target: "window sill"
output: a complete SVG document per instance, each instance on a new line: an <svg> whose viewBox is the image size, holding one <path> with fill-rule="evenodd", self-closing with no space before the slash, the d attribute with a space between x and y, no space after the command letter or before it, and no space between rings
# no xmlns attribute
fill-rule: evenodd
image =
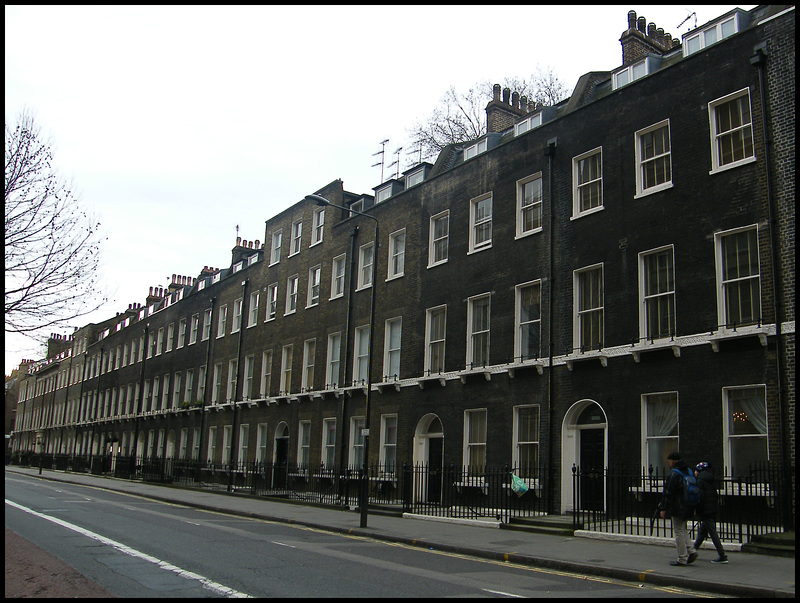
<svg viewBox="0 0 800 603"><path fill-rule="evenodd" d="M519 240L525 238L529 236L543 232L543 226L538 227L521 233L517 233L515 236L515 240Z"/></svg>
<svg viewBox="0 0 800 603"><path fill-rule="evenodd" d="M594 360L599 360L602 367L607 367L607 363L608 355L601 350L587 351L589 352L569 354L565 358L568 370L571 371L574 369L574 364L576 363Z"/></svg>
<svg viewBox="0 0 800 603"><path fill-rule="evenodd" d="M771 327L763 325L750 325L738 327L734 329L723 327L712 333L709 339L714 352L719 352L719 344L721 341L745 337L751 337L755 336L759 338L760 342L763 347L767 347L767 336L774 332Z"/></svg>
<svg viewBox="0 0 800 603"><path fill-rule="evenodd" d="M579 219L588 215L594 214L604 210L604 206L603 205L587 210L574 214L570 217L571 222L573 220Z"/></svg>
<svg viewBox="0 0 800 603"><path fill-rule="evenodd" d="M646 197L663 191L668 190L674 187L672 181L664 183L651 187L642 191L638 191L634 196L634 199L638 199Z"/></svg>
<svg viewBox="0 0 800 603"><path fill-rule="evenodd" d="M721 166L714 167L709 171L709 175L713 175L719 173L732 169L755 162L757 160L755 155L750 157L737 161Z"/></svg>
<svg viewBox="0 0 800 603"><path fill-rule="evenodd" d="M678 358L681 356L680 345L673 340L669 339L664 339L660 340L646 341L643 343L634 344L631 350L635 362L639 363L641 359L641 354L651 352L668 349L672 349L675 357Z"/></svg>

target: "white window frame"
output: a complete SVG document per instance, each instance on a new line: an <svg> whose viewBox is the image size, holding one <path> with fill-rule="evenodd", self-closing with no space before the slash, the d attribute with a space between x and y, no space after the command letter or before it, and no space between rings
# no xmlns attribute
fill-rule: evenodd
<svg viewBox="0 0 800 603"><path fill-rule="evenodd" d="M241 328L242 320L243 298L239 298L234 301L233 305L233 309L232 326L231 333L238 332Z"/></svg>
<svg viewBox="0 0 800 603"><path fill-rule="evenodd" d="M367 325L355 329L354 340L354 352L352 382L354 386L360 386L367 382L368 376L370 358L369 354L370 338L370 327Z"/></svg>
<svg viewBox="0 0 800 603"><path fill-rule="evenodd" d="M753 122L752 107L749 88L745 88L710 102L708 106L711 144L711 156L712 164L709 174L717 173L751 163L756 161L754 136L753 135ZM750 121L721 133L717 131L717 109L732 102L738 102L741 98L746 98ZM750 139L750 154L723 164L720 157L720 139L737 133L742 133Z"/></svg>
<svg viewBox="0 0 800 603"><path fill-rule="evenodd" d="M467 370L489 366L490 362L491 336L491 293L486 293L468 298L467 303ZM476 306L487 302L487 309L486 324L476 324Z"/></svg>
<svg viewBox="0 0 800 603"><path fill-rule="evenodd" d="M573 214L570 219L574 219L600 211L604 210L603 187L603 170L602 147L597 147L573 158L572 162L573 186ZM599 156L599 175L581 182L581 163L595 156ZM595 184L599 184L599 203L585 209L581 209L581 201L583 190L593 187Z"/></svg>
<svg viewBox="0 0 800 603"><path fill-rule="evenodd" d="M480 154L484 153L487 149L487 141L485 138L465 148L463 154L464 162Z"/></svg>
<svg viewBox="0 0 800 603"><path fill-rule="evenodd" d="M408 189L419 184L424 181L424 167L406 175L405 180L405 189Z"/></svg>
<svg viewBox="0 0 800 603"><path fill-rule="evenodd" d="M331 300L337 298L344 296L345 286L346 256L347 255L343 254L333 258L332 262L331 281Z"/></svg>
<svg viewBox="0 0 800 603"><path fill-rule="evenodd" d="M464 465L472 475L473 470L479 473L482 472L486 465L488 420L488 413L486 408L464 410L464 431L463 438L464 446L463 453Z"/></svg>
<svg viewBox="0 0 800 603"><path fill-rule="evenodd" d="M401 229L389 235L388 256L387 281L404 276L405 255L406 233L406 229Z"/></svg>
<svg viewBox="0 0 800 603"><path fill-rule="evenodd" d="M668 467L666 456L671 452L679 450L680 419L678 391L665 391L663 392L653 392L642 394L641 399L642 408L641 412L642 422L641 428L642 432L642 463L644 467L654 466L662 475ZM651 409L650 402L674 403L674 411L675 425L669 429L669 433L652 433L648 426L650 422ZM665 454L663 459L651 459L650 442L659 441L659 446ZM661 425L661 431L665 431L669 425ZM666 417L661 417L661 423L665 421Z"/></svg>
<svg viewBox="0 0 800 603"><path fill-rule="evenodd" d="M372 286L373 270L373 264L376 260L375 255L375 246L374 241L364 244L359 248L358 265L358 274L357 291L368 288Z"/></svg>
<svg viewBox="0 0 800 603"><path fill-rule="evenodd" d="M272 350L266 350L262 352L262 356L260 382L259 392L262 399L268 398L271 386L272 362L272 358L273 354Z"/></svg>
<svg viewBox="0 0 800 603"><path fill-rule="evenodd" d="M492 191L481 195L470 200L470 233L468 254L475 253L492 247L493 198ZM485 233L488 227L488 235ZM485 211L488 206L488 212Z"/></svg>
<svg viewBox="0 0 800 603"><path fill-rule="evenodd" d="M515 124L515 137L531 130L541 125L542 123L542 112L535 113L537 114L529 116Z"/></svg>
<svg viewBox="0 0 800 603"><path fill-rule="evenodd" d="M250 297L248 311L248 322L247 327L250 328L256 326L258 322L258 309L259 303L260 293L257 289L256 291L250 294Z"/></svg>
<svg viewBox="0 0 800 603"><path fill-rule="evenodd" d="M717 285L717 311L719 328L726 330L745 325L760 324L763 310L763 304L761 288L761 275L758 225L750 225L743 227L715 233L716 271ZM749 232L755 232L754 258L757 264L757 272L748 274L743 277L726 279L724 272L724 265L725 259L723 249L723 240ZM752 320L739 323L735 321L729 321L728 300L728 290L745 281L757 281L758 300L758 315Z"/></svg>
<svg viewBox="0 0 800 603"><path fill-rule="evenodd" d="M391 197L392 193L392 184L390 184L376 191L375 196L375 203L376 205L385 201Z"/></svg>
<svg viewBox="0 0 800 603"><path fill-rule="evenodd" d="M517 181L517 203L516 226L516 237L517 239L543 231L543 191L542 172L538 172L527 177L521 179ZM530 203L525 202L529 200L525 195L526 187L530 184L538 182L539 194L534 194ZM533 228L526 228L526 215L532 211L535 217L538 209L538 225L535 220Z"/></svg>
<svg viewBox="0 0 800 603"><path fill-rule="evenodd" d="M674 249L672 245L668 245L639 253L639 291L640 301L639 324L640 342L646 342L670 339L676 335L676 314ZM648 259L666 254L669 259L668 269L670 273L667 283L658 283L659 291L649 291L649 283L653 282L649 277ZM655 303L660 317L662 313L662 302L666 302L668 311L671 304L671 333L664 334L659 331L655 337L650 328L652 314L650 309ZM671 284L668 282L671 277ZM656 321L661 324L660 320Z"/></svg>
<svg viewBox="0 0 800 603"><path fill-rule="evenodd" d="M365 420L364 416L355 416L351 418L351 424L349 442L349 449L348 466L352 469L359 469L363 467L364 437Z"/></svg>
<svg viewBox="0 0 800 603"><path fill-rule="evenodd" d="M298 424L297 462L297 466L300 471L308 471L310 460L311 436L311 426L312 424L310 420L300 420Z"/></svg>
<svg viewBox="0 0 800 603"><path fill-rule="evenodd" d="M240 468L243 468L248 461L249 447L249 424L243 423L245 424L240 424L238 444L237 462Z"/></svg>
<svg viewBox="0 0 800 603"><path fill-rule="evenodd" d="M429 238L428 268L447 263L449 255L449 210L446 210L430 217ZM436 226L442 219L446 225L446 232L441 236L437 237ZM443 243L444 251L443 256L437 259L436 254L437 247Z"/></svg>
<svg viewBox="0 0 800 603"><path fill-rule="evenodd" d="M321 454L321 463L325 471L333 471L336 465L336 417L328 417L323 419Z"/></svg>
<svg viewBox="0 0 800 603"><path fill-rule="evenodd" d="M769 459L769 430L768 411L766 403L766 384L752 384L740 386L723 387L723 418L724 464L727 469L732 469L738 473L742 472L749 467L736 464L732 447L734 441L742 441L758 439L763 440L765 451L763 462ZM763 425L764 432L756 434L745 434L737 435L731 433L730 419L735 420L731 406L731 393L749 391L760 391L760 399L764 402ZM738 411L745 413L747 419L751 421L750 415L755 413L744 411Z"/></svg>
<svg viewBox="0 0 800 603"><path fill-rule="evenodd" d="M212 383L212 398L211 400L212 404L219 404L221 399L221 390L223 363L216 363L214 366L213 378Z"/></svg>
<svg viewBox="0 0 800 603"><path fill-rule="evenodd" d="M218 318L217 339L225 336L226 325L227 319L227 304L220 306L218 313Z"/></svg>
<svg viewBox="0 0 800 603"><path fill-rule="evenodd" d="M400 379L400 362L402 339L402 317L387 319L385 323L384 352L383 365L384 367L383 381L396 380Z"/></svg>
<svg viewBox="0 0 800 603"><path fill-rule="evenodd" d="M282 394L288 394L291 390L292 380L293 344L289 344L282 347L280 384L280 390Z"/></svg>
<svg viewBox="0 0 800 603"><path fill-rule="evenodd" d="M339 386L341 363L341 333L337 332L328 335L327 355L326 364L326 389L334 389Z"/></svg>
<svg viewBox="0 0 800 603"><path fill-rule="evenodd" d="M242 400L249 400L252 396L252 388L254 372L255 355L249 355L245 357L244 372L244 380L242 392Z"/></svg>
<svg viewBox="0 0 800 603"><path fill-rule="evenodd" d="M539 467L539 449L541 429L541 409L539 404L531 404L529 405L519 405L513 407L513 430L512 443L513 457L512 462L514 467L523 473L520 477L527 477L524 473L531 474L537 474ZM528 411L535 411L537 431L535 439L530 440L521 438L519 433L522 431L520 421L520 415ZM523 464L521 458L520 449L524 446L528 446L536 449L536 455L537 461L535 465Z"/></svg>
<svg viewBox="0 0 800 603"><path fill-rule="evenodd" d="M426 310L425 345L425 373L428 375L436 373L437 374L444 372L446 366L445 361L447 326L447 305L441 305ZM433 324L432 319L434 315L438 316L441 314L442 318L441 337L439 333L432 333ZM440 366L433 367L434 357L434 346L440 350Z"/></svg>
<svg viewBox="0 0 800 603"><path fill-rule="evenodd" d="M316 339L309 339L304 342L303 359L303 368L301 382L301 391L310 391L314 389L314 376L316 349Z"/></svg>
<svg viewBox="0 0 800 603"><path fill-rule="evenodd" d="M322 243L324 234L325 210L324 206L323 207L314 208L312 218L312 239L309 247L312 247L318 244Z"/></svg>
<svg viewBox="0 0 800 603"><path fill-rule="evenodd" d="M541 356L541 342L542 330L541 309L542 301L541 280L535 280L520 284L515 287L515 325L514 362L524 362L537 359ZM528 317L524 321L522 315L523 307L522 303L523 299L523 291L531 287L537 287L539 295L539 312L538 316L532 318ZM538 339L536 353L533 357L523 353L523 343L525 340L524 332L530 325L537 325L538 331Z"/></svg>
<svg viewBox="0 0 800 603"><path fill-rule="evenodd" d="M735 14L712 25L700 31L695 30L683 36L682 50L684 57L691 55L728 37L738 32L740 27L739 18L739 13Z"/></svg>
<svg viewBox="0 0 800 603"><path fill-rule="evenodd" d="M265 315L265 322L267 322L275 319L277 315L278 283L272 283L267 288Z"/></svg>
<svg viewBox="0 0 800 603"><path fill-rule="evenodd" d="M393 476L397 470L397 445L398 415L395 413L381 415L380 437L379 448L379 464L384 476Z"/></svg>
<svg viewBox="0 0 800 603"><path fill-rule="evenodd" d="M179 319L178 336L176 346L176 350L184 347L186 340L187 322L186 318ZM127 343L124 350L123 367L127 358Z"/></svg>
<svg viewBox="0 0 800 603"><path fill-rule="evenodd" d="M652 194L673 187L672 178L672 166L671 151L672 139L669 119L667 119L635 132L636 189L635 199ZM656 154L651 157L643 158L642 145L644 137L666 128L668 143L668 147L666 151ZM649 186L645 187L645 169L651 164L659 164L665 161L669 163L669 176L665 181Z"/></svg>
<svg viewBox="0 0 800 603"><path fill-rule="evenodd" d="M301 250L302 242L302 220L295 220L291 226L291 231L290 252L288 257L298 254Z"/></svg>
<svg viewBox="0 0 800 603"><path fill-rule="evenodd" d="M299 281L299 275L295 274L287 278L287 290L284 316L295 313L297 309L297 305Z"/></svg>
<svg viewBox="0 0 800 603"><path fill-rule="evenodd" d="M315 306L319 304L320 296L321 266L317 265L309 269L307 299L307 308Z"/></svg>
<svg viewBox="0 0 800 603"><path fill-rule="evenodd" d="M651 57L646 57L641 60L620 69L613 73L612 80L612 89L615 90L621 87L629 84L649 74L653 69Z"/></svg>
<svg viewBox="0 0 800 603"><path fill-rule="evenodd" d="M228 369L226 393L226 402L231 402L235 400L237 386L238 372L238 359L230 359L228 365Z"/></svg>
<svg viewBox="0 0 800 603"><path fill-rule="evenodd" d="M574 350L580 353L604 349L604 265L599 263L573 271L573 298L574 302L573 345ZM582 280L584 275L599 271L600 294L599 305L586 308L582 307L581 295L584 284ZM598 347L584 348L583 343L584 333L582 317L591 314L600 314L600 329Z"/></svg>
<svg viewBox="0 0 800 603"><path fill-rule="evenodd" d="M280 262L280 256L282 240L282 230L278 230L272 234L271 238L272 242L270 252L270 266L274 265Z"/></svg>

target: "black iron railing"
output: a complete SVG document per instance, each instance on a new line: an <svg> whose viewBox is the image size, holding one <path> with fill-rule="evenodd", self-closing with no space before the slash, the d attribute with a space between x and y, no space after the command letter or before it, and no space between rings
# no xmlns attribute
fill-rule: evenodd
<svg viewBox="0 0 800 603"><path fill-rule="evenodd" d="M573 466L573 524L591 531L648 536L672 537L671 518L661 519L656 509L662 497L666 472L652 469L606 468L601 470L581 471L581 467ZM741 470L726 470L718 479L717 495L718 499L717 528L721 541L745 543L757 534L794 530L794 467L770 463L758 463ZM694 521L689 521L690 530L694 528Z"/></svg>

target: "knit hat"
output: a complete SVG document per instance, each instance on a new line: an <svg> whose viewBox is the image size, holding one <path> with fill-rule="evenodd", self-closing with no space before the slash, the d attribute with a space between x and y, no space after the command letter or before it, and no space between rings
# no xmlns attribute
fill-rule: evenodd
<svg viewBox="0 0 800 603"><path fill-rule="evenodd" d="M701 462L696 465L696 470L699 472L707 469L710 467L710 463L706 462Z"/></svg>

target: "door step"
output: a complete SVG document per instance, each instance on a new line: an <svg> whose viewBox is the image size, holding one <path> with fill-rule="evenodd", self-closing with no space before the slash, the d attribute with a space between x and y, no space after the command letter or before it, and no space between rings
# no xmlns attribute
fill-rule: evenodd
<svg viewBox="0 0 800 603"><path fill-rule="evenodd" d="M583 529L580 525L574 526L572 516L554 515L537 517L513 518L507 524L501 524L501 529L506 529L572 537L576 529Z"/></svg>

